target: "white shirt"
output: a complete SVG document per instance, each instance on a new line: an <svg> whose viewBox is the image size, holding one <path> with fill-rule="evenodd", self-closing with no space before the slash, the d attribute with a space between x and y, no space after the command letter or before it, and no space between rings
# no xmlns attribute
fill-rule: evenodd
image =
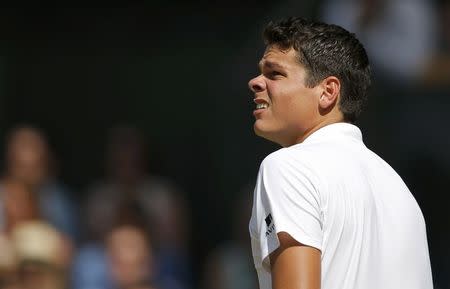
<svg viewBox="0 0 450 289"><path fill-rule="evenodd" d="M322 289L396 289L400 288L417 289L429 289L433 287L424 218L416 201L398 174L384 161L363 144L361 132L356 126L346 123L335 123L319 129L301 143L276 151L265 158L260 167L254 194L254 203L249 227L250 231L254 261L261 289L271 289L270 263L269 256L279 245L277 233L286 232L299 242L321 250L321 279Z"/></svg>

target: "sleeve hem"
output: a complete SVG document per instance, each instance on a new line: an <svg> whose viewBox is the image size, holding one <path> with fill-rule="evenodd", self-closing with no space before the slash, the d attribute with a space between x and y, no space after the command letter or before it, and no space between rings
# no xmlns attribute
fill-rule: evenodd
<svg viewBox="0 0 450 289"><path fill-rule="evenodd" d="M322 246L321 242L310 237L295 233L288 231L290 230L281 229L276 231L276 243L271 246L269 244L267 252L262 257L262 266L265 270L269 272L271 271L270 258L269 259L270 254L274 252L280 245L278 238L278 233L284 232L289 234L290 236L303 245L312 247L322 251Z"/></svg>

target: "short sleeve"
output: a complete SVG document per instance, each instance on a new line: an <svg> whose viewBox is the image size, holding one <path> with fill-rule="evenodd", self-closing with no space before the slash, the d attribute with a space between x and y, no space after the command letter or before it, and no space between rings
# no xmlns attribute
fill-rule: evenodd
<svg viewBox="0 0 450 289"><path fill-rule="evenodd" d="M322 238L322 223L320 203L320 199L314 176L308 166L301 162L277 155L270 155L261 163L254 194L254 201L250 229L253 254L256 268L263 266L266 270L270 270L270 264L268 256L279 247L278 232L286 232L299 242L305 245L314 247L321 250Z"/></svg>

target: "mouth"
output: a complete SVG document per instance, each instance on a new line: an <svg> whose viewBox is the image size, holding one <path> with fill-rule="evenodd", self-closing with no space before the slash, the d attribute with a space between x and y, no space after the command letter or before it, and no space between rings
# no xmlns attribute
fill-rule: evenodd
<svg viewBox="0 0 450 289"><path fill-rule="evenodd" d="M254 112L253 110L253 114L255 117L257 116L263 112L269 107L269 105L265 100L261 99L254 99L254 101L256 105Z"/></svg>
<svg viewBox="0 0 450 289"><path fill-rule="evenodd" d="M256 108L257 110L261 109L265 109L268 108L268 104L266 103L258 103L256 104Z"/></svg>

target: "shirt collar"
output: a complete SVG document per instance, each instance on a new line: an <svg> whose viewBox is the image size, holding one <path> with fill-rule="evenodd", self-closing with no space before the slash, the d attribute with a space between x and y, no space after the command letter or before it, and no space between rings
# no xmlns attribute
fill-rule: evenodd
<svg viewBox="0 0 450 289"><path fill-rule="evenodd" d="M335 123L327 125L321 128L314 132L305 139L302 143L309 143L331 138L340 137L352 138L359 141L362 141L362 134L360 129L356 126L352 124L343 122L338 122L340 123Z"/></svg>

